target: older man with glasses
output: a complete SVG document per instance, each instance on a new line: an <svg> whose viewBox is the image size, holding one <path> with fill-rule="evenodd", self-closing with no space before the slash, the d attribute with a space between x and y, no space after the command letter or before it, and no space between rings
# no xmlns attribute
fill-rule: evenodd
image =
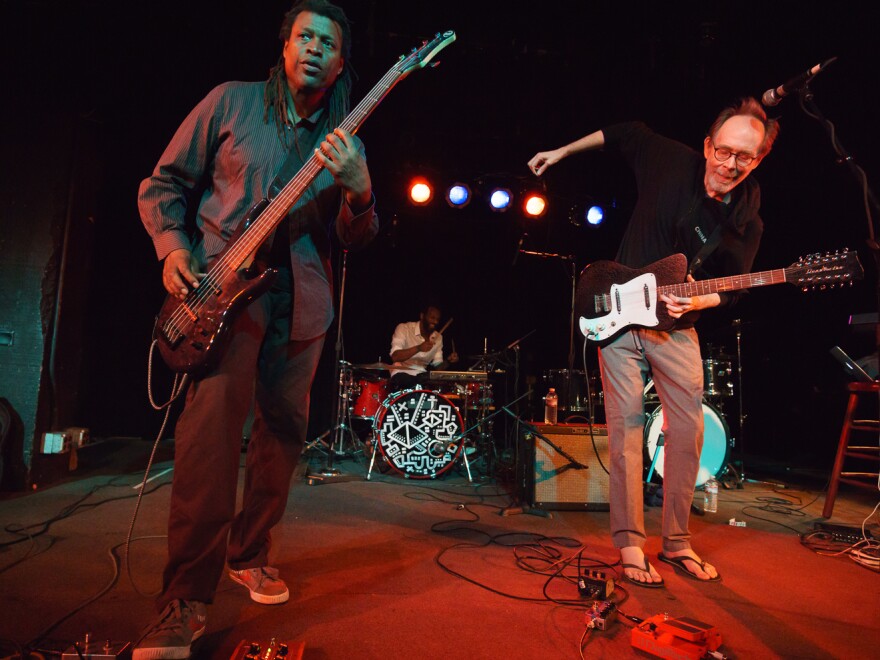
<svg viewBox="0 0 880 660"><path fill-rule="evenodd" d="M749 97L723 109L710 127L700 153L683 144L656 134L640 121L609 126L552 151L539 152L527 164L536 176L570 155L603 147L622 156L634 172L639 197L615 260L624 266L637 270L678 252L689 260L688 279L737 275L750 271L763 232L759 184L749 176L769 152L778 133L778 122L767 117L758 101ZM662 550L657 557L691 579L718 582L720 573L691 549L688 525L703 441L703 377L699 341L694 325L701 310L735 303L741 293L725 292L687 297L659 295L667 313L676 322L669 332L637 327L614 336L599 348L611 458L610 500L612 541L620 553L625 579L641 587L664 587L664 580L645 557L646 534L644 525L642 480L645 416L643 394L646 378L650 374L664 410L665 459L663 481Z"/></svg>

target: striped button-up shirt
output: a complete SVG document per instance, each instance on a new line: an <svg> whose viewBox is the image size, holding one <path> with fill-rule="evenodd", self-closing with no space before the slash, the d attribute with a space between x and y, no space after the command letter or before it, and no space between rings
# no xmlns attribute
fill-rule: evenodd
<svg viewBox="0 0 880 660"><path fill-rule="evenodd" d="M190 250L201 264L207 264L222 251L253 205L268 194L270 185L288 157L270 110L268 121L263 122L265 82L228 82L215 87L186 117L160 158L151 176L141 182L138 201L141 218L153 241L158 258L163 260L171 251L182 248ZM358 248L370 241L379 229L374 206L355 216L329 172L322 170L288 215L294 299L291 339L307 340L326 332L333 318L332 272L330 262L331 232L334 228L343 247ZM317 134L325 126L317 114L286 129L296 132L300 145L316 145L327 131ZM306 147L301 153L307 160L311 153ZM363 144L355 137L362 156Z"/></svg>

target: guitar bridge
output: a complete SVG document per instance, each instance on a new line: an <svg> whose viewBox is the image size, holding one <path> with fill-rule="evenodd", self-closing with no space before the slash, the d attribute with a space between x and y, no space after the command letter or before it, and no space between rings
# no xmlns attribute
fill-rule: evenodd
<svg viewBox="0 0 880 660"><path fill-rule="evenodd" d="M160 327L161 334L168 346L173 349L176 348L185 337L185 334L170 320Z"/></svg>
<svg viewBox="0 0 880 660"><path fill-rule="evenodd" d="M610 294L598 294L594 296L594 310L596 314L606 313L610 312Z"/></svg>

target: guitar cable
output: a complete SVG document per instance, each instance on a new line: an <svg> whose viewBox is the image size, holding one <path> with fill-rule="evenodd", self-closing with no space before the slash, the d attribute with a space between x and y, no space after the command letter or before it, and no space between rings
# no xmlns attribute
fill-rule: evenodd
<svg viewBox="0 0 880 660"><path fill-rule="evenodd" d="M171 405L185 389L189 381L189 374L176 373L173 380L170 398L164 403L160 405L155 402L152 392L152 377L153 355L158 341L154 339L151 344L148 356L147 388L149 401L154 410L165 410L164 418L152 446L141 484L138 488L138 494L124 545L125 565L127 575L136 592L140 593L136 586L131 572L130 559L130 546L135 525L143 496L145 492L151 469L159 445L170 417Z"/></svg>

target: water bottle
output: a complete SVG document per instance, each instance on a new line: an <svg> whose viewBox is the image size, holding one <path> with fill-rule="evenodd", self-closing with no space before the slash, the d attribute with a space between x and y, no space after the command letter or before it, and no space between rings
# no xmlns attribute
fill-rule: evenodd
<svg viewBox="0 0 880 660"><path fill-rule="evenodd" d="M544 424L557 424L558 414L558 397L554 388L550 388L545 398L545 413Z"/></svg>
<svg viewBox="0 0 880 660"><path fill-rule="evenodd" d="M713 513L717 512L718 490L719 484L713 475L704 485L704 511L707 512Z"/></svg>

